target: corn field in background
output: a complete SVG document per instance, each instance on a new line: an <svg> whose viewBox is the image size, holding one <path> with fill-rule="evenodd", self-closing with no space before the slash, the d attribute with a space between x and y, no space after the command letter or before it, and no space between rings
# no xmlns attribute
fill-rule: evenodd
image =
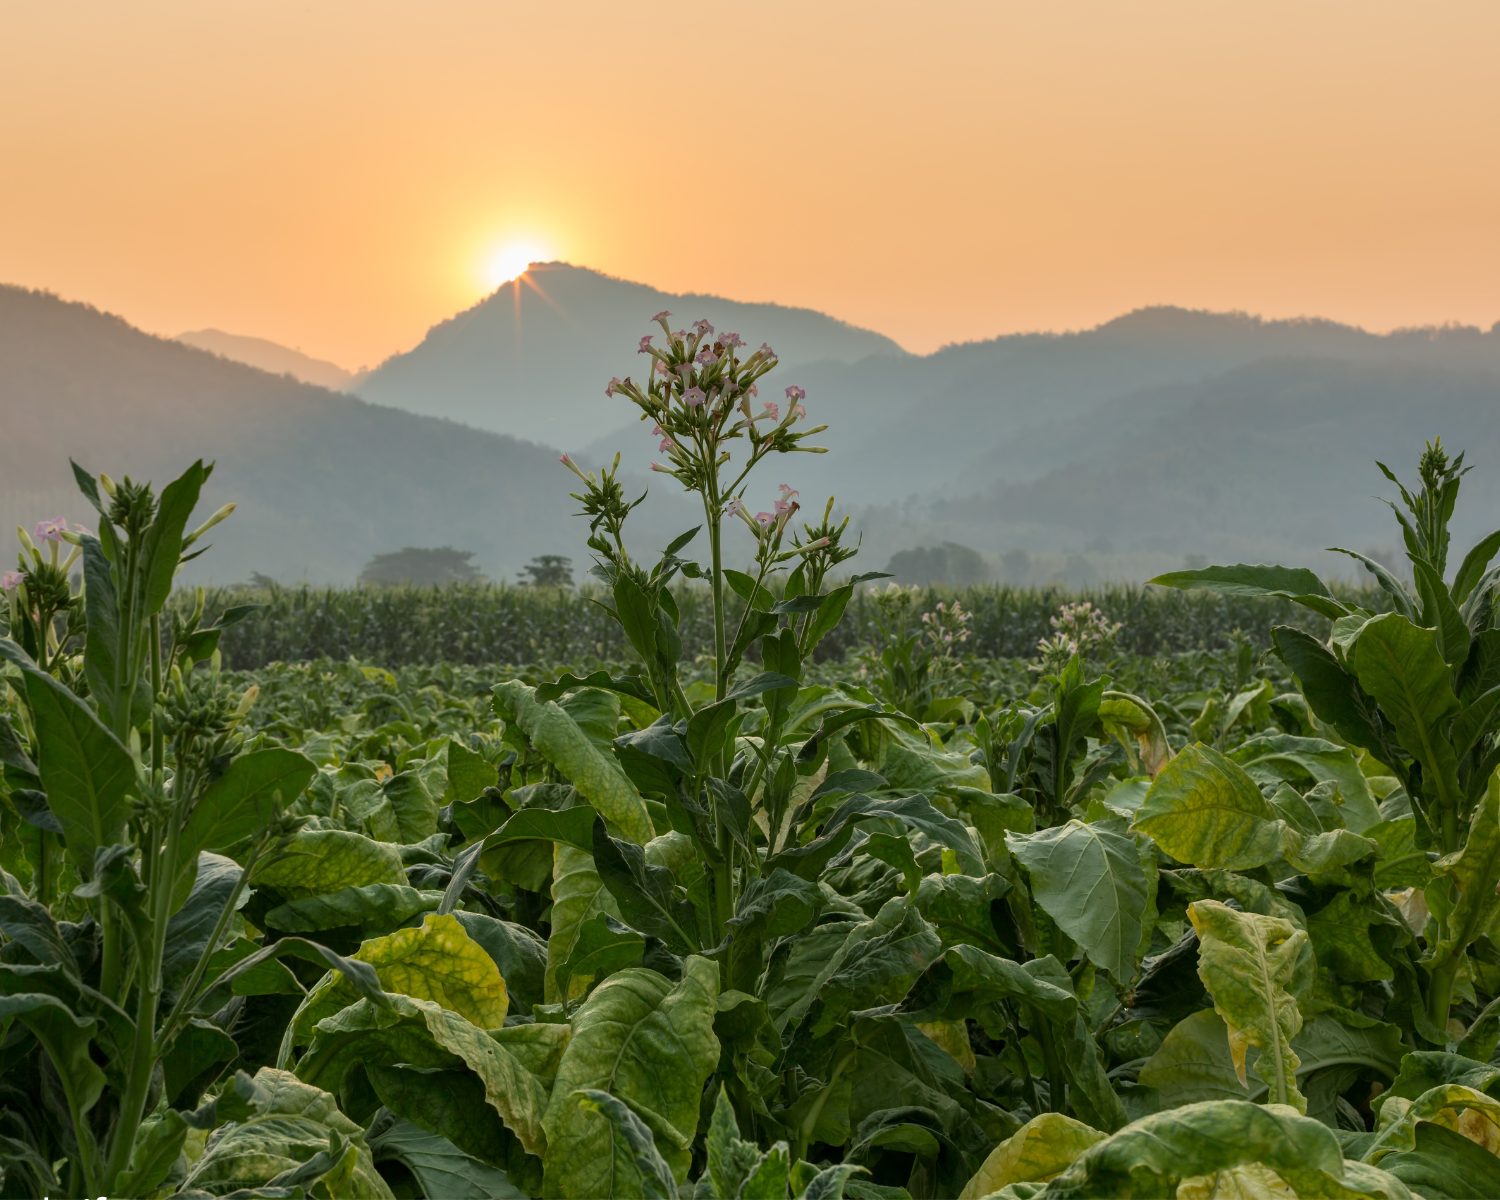
<svg viewBox="0 0 1500 1200"><path fill-rule="evenodd" d="M226 664L243 671L275 662L349 658L394 667L450 662L468 664L627 660L631 655L620 628L585 588L581 590L458 584L441 587L399 588L282 587L213 589L206 598L209 613L252 602L263 607L224 634L221 644ZM1123 627L1116 643L1120 652L1142 656L1224 649L1237 629L1259 648L1270 646L1270 630L1277 624L1298 624L1324 636L1320 619L1286 601L1178 591L1135 585L1115 585L1075 593L1065 589L982 585L959 589L926 587L918 609L956 598L972 615L968 652L984 659L1033 657L1038 641L1051 633L1050 620L1064 603L1088 600ZM876 608L868 586L855 595L839 628L819 646L818 660L841 660L858 649L877 643ZM704 589L689 586L677 592L686 655L689 659L711 652L711 607ZM1350 592L1363 606L1382 611L1386 606L1379 591Z"/></svg>

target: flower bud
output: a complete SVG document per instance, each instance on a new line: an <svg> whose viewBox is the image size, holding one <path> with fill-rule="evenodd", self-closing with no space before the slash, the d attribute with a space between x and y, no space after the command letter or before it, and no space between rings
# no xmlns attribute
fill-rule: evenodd
<svg viewBox="0 0 1500 1200"><path fill-rule="evenodd" d="M236 502L230 502L221 507L204 523L183 539L181 547L185 549L191 545L209 529L221 522L234 512L237 506Z"/></svg>
<svg viewBox="0 0 1500 1200"><path fill-rule="evenodd" d="M117 485L108 475L101 472L99 479L101 485L109 497L114 498L117 492Z"/></svg>

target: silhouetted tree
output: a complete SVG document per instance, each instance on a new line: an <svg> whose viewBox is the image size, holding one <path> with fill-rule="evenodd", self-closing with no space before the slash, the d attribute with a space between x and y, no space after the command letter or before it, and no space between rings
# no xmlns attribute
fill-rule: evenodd
<svg viewBox="0 0 1500 1200"><path fill-rule="evenodd" d="M474 551L460 551L450 547L418 548L408 547L396 552L377 555L360 571L359 582L377 586L430 585L477 582L485 578L471 562Z"/></svg>

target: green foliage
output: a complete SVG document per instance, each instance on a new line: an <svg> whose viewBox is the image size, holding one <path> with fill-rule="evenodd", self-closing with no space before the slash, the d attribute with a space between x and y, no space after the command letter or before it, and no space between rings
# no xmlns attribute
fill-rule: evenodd
<svg viewBox="0 0 1500 1200"><path fill-rule="evenodd" d="M606 596L637 659L503 678L478 670L283 665L231 680L216 661L204 603L172 622L123 613L119 597L161 595L146 536L173 506L131 484L103 570L136 561L117 588L84 596L106 631L58 614L46 663L7 639L0 730L0 1171L0 1193L418 1195L816 1197L1475 1194L1500 1175L1500 1074L1488 1062L1500 1037L1500 960L1492 941L1500 876L1500 766L1492 675L1500 675L1483 549L1440 594L1430 578L1381 615L1292 571L1208 568L1176 581L1311 597L1326 635L1278 629L1279 657L1259 663L1248 638L1189 661L950 662L919 685L812 660L857 599L830 571L850 556L830 515L796 535L777 519L763 527L752 575L685 560L685 537L648 568L625 549L628 502L586 475ZM1454 472L1429 459L1424 497L1409 497L1412 551L1439 582ZM705 453L713 412L679 416L677 470L716 521L733 514ZM686 659L676 578L702 579L712 610L707 663Z"/></svg>

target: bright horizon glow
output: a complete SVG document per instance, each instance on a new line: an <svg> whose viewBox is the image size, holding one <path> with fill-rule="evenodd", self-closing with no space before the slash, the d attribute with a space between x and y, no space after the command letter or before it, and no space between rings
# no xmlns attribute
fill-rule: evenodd
<svg viewBox="0 0 1500 1200"><path fill-rule="evenodd" d="M533 241L510 243L491 257L486 267L486 280L491 292L523 274L532 262L545 261L547 256Z"/></svg>
<svg viewBox="0 0 1500 1200"><path fill-rule="evenodd" d="M1477 0L1418 5L1389 0L1269 0L1249 6L1170 0L1053 4L764 0L735 30L733 51L707 48L697 23L652 21L607 0L543 6L511 0L432 0L431 4L144 1L131 5L0 5L1 282L51 290L165 335L206 327L266 338L342 364L382 362L526 267L512 245L662 289L808 307L889 336L912 351L1022 331L1086 329L1147 304L1333 320L1378 331L1454 320L1487 328L1500 318L1499 4ZM674 64L706 62L723 53L724 85L690 100Z"/></svg>

